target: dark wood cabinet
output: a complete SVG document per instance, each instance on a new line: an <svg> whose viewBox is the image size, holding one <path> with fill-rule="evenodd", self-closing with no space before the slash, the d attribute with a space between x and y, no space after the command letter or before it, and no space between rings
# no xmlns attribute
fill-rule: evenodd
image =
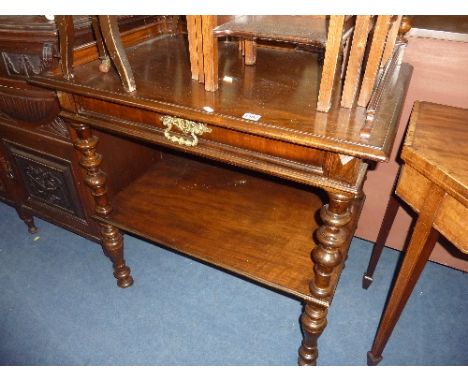
<svg viewBox="0 0 468 382"><path fill-rule="evenodd" d="M28 226L31 232L35 232L33 216L37 216L95 241L100 241L98 226L92 218L93 202L80 178L83 170L79 165L76 152L73 147L69 124L59 115L60 107L56 92L28 84L28 79L35 75L47 73L57 68L59 64L58 39L55 22L47 19L43 16L0 16L0 198L14 207ZM130 162L122 171L122 166L109 166L105 164L103 168L110 174L119 174L109 188L111 196L140 173L156 158L157 152L141 144L104 133L96 133L101 139L101 148L107 157L114 157L115 164ZM142 35L160 33L177 28L178 17L134 16L124 16L119 18L120 29L127 39L139 39ZM96 53L90 18L86 16L75 16L76 47L83 61L93 59Z"/></svg>
<svg viewBox="0 0 468 382"><path fill-rule="evenodd" d="M57 33L50 21L38 18L22 20L0 39L0 48L6 52L0 86L0 143L4 200L9 200L31 228L31 216L39 216L89 238L99 241L105 254L112 260L115 278L119 287L129 287L133 280L123 254L123 233L132 233L243 277L301 299L305 308L300 320L305 337L299 351L299 364L315 365L318 355L317 340L325 328L327 315L365 199L362 189L370 162L386 161L390 155L400 111L412 71L411 67L400 63L401 44L382 69L382 78L372 95L372 113L365 107L341 108L341 78L329 84L334 96L328 113L317 110L318 90L325 63L318 60L316 52L286 47L258 46L256 66L244 66L241 51L236 42L226 38L219 45L219 89L215 92L206 92L203 84L193 80L184 18L175 16L120 18L120 34L137 87L134 93L127 92L115 68L100 73L99 49L93 40L90 18L74 18L75 44L62 43L62 66L58 66ZM30 45L27 51L21 47L21 37ZM12 21L0 18L0 26Z"/></svg>

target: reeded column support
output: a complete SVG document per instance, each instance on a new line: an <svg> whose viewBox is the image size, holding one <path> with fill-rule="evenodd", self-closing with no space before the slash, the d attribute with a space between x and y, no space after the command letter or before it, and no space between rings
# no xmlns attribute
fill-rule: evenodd
<svg viewBox="0 0 468 382"><path fill-rule="evenodd" d="M299 350L299 365L315 365L318 357L318 350L317 341L327 324L327 318L329 303L335 287L332 277L345 260L343 249L351 233L344 227L350 223L352 216L350 207L354 196L340 193L329 193L330 202L322 207L320 214L323 223L317 230L318 245L313 249L312 256L314 261L313 278L309 285L311 295L311 299L307 301L301 319L304 339Z"/></svg>
<svg viewBox="0 0 468 382"><path fill-rule="evenodd" d="M80 162L81 166L86 169L86 175L85 182L90 189L95 201L95 210L96 214L106 218L111 213L112 208L107 196L106 175L100 168L102 160L102 156L96 152L96 146L99 139L93 135L88 125L72 122L71 125L77 134L77 139L74 143L75 148L79 150L82 155ZM122 288L128 287L133 284L133 279L130 273L130 268L126 266L123 254L123 238L121 232L115 227L109 224L99 222L101 230L101 243L104 253L113 261L114 276L117 280L118 286Z"/></svg>

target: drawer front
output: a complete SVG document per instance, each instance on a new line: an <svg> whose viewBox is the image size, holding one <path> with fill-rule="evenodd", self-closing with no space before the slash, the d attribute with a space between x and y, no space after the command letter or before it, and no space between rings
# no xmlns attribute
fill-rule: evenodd
<svg viewBox="0 0 468 382"><path fill-rule="evenodd" d="M412 168L406 165L403 165L399 178L396 193L400 197L417 212L419 213L431 183L427 178Z"/></svg>
<svg viewBox="0 0 468 382"><path fill-rule="evenodd" d="M468 227L467 223L468 219L468 208L448 194L446 194L443 200L434 223L434 227L465 254L468 253Z"/></svg>
<svg viewBox="0 0 468 382"><path fill-rule="evenodd" d="M365 171L367 167L360 159L341 155L323 150L254 134L247 131L241 131L211 124L206 124L194 119L184 119L150 110L141 109L81 96L74 96L79 106L78 113L61 112L64 118L135 138L173 148L182 151L291 180L301 183L334 191L338 190L355 194L359 193ZM252 130L256 129L254 124Z"/></svg>
<svg viewBox="0 0 468 382"><path fill-rule="evenodd" d="M224 145L275 157L307 166L316 167L321 172L321 166L324 160L324 151L298 145L243 132L201 123L195 120L191 120L199 132L192 134L177 127L178 122L170 123L170 119L174 122L176 116L162 114L157 112L139 109L84 97L77 97L81 110L80 114L112 121L126 121L133 122L133 129L144 129L148 135L153 131L163 135L168 142L185 147L202 146L207 143Z"/></svg>

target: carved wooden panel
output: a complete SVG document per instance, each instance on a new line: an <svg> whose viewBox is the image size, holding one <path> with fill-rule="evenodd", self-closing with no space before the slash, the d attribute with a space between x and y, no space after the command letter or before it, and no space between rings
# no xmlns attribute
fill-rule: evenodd
<svg viewBox="0 0 468 382"><path fill-rule="evenodd" d="M16 166L15 166L24 183L28 196L28 200L56 208L80 218L84 217L79 201L73 180L70 162L27 148L9 142L5 142L8 149Z"/></svg>
<svg viewBox="0 0 468 382"><path fill-rule="evenodd" d="M10 76L19 76L30 77L34 75L37 75L52 68L52 66L55 66L57 61L56 56L56 47L51 43L43 43L41 54L32 54L20 52L11 52L1 51L1 59L3 66L3 71Z"/></svg>
<svg viewBox="0 0 468 382"><path fill-rule="evenodd" d="M47 91L34 91L0 85L0 111L5 114L14 119L34 123L48 123L54 116L58 114L59 108L56 98L53 92Z"/></svg>
<svg viewBox="0 0 468 382"><path fill-rule="evenodd" d="M39 130L52 134L52 135L61 137L70 140L69 132L65 122L62 118L57 116L57 117L50 122L48 123L43 124L38 127Z"/></svg>

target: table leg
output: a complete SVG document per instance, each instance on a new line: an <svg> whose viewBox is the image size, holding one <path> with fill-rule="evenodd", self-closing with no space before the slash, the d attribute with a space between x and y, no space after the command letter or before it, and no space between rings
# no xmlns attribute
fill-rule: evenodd
<svg viewBox="0 0 468 382"><path fill-rule="evenodd" d="M87 125L73 122L71 124L75 131L78 139L74 141L74 146L83 154L79 164L86 169L86 175L85 182L92 192L96 205L95 210L96 214L105 217L111 213L112 208L107 196L106 175L100 168L102 160L102 156L96 152L96 146L98 141L97 137L93 135L90 129ZM130 274L130 269L125 263L123 255L123 239L122 235L118 229L110 224L100 223L101 231L101 242L104 253L113 261L114 275L116 277L118 286L123 288L131 286L134 280Z"/></svg>
<svg viewBox="0 0 468 382"><path fill-rule="evenodd" d="M368 289L373 280L373 275L381 254L384 247L395 218L396 214L398 210L399 204L395 196L392 194L390 197L380 229L372 253L368 266L367 271L363 274L362 285L364 289Z"/></svg>
<svg viewBox="0 0 468 382"><path fill-rule="evenodd" d="M16 210L18 215L24 222L27 225L29 233L34 234L38 231L36 225L35 227L34 218L32 214L32 213L24 211L21 207L15 207Z"/></svg>
<svg viewBox="0 0 468 382"><path fill-rule="evenodd" d="M410 243L389 300L386 307L373 343L372 349L367 353L367 361L368 365L377 365L382 359L382 353L395 326L433 249L438 237L438 232L434 230L432 225L443 197L444 193L441 189L434 185L430 187L426 195L424 203L424 207L417 220L411 239Z"/></svg>
<svg viewBox="0 0 468 382"><path fill-rule="evenodd" d="M313 251L312 256L315 264L313 279L310 284L311 300L307 302L303 313L301 317L301 321L304 337L302 344L299 350L299 365L315 365L318 355L317 340L327 325L328 302L334 290L335 286L331 281L332 276L344 261L345 255L341 249L349 238L351 232L344 227L352 220L351 209L352 195L336 193L329 193L330 202L322 207L320 214L323 224L317 231L318 244Z"/></svg>

